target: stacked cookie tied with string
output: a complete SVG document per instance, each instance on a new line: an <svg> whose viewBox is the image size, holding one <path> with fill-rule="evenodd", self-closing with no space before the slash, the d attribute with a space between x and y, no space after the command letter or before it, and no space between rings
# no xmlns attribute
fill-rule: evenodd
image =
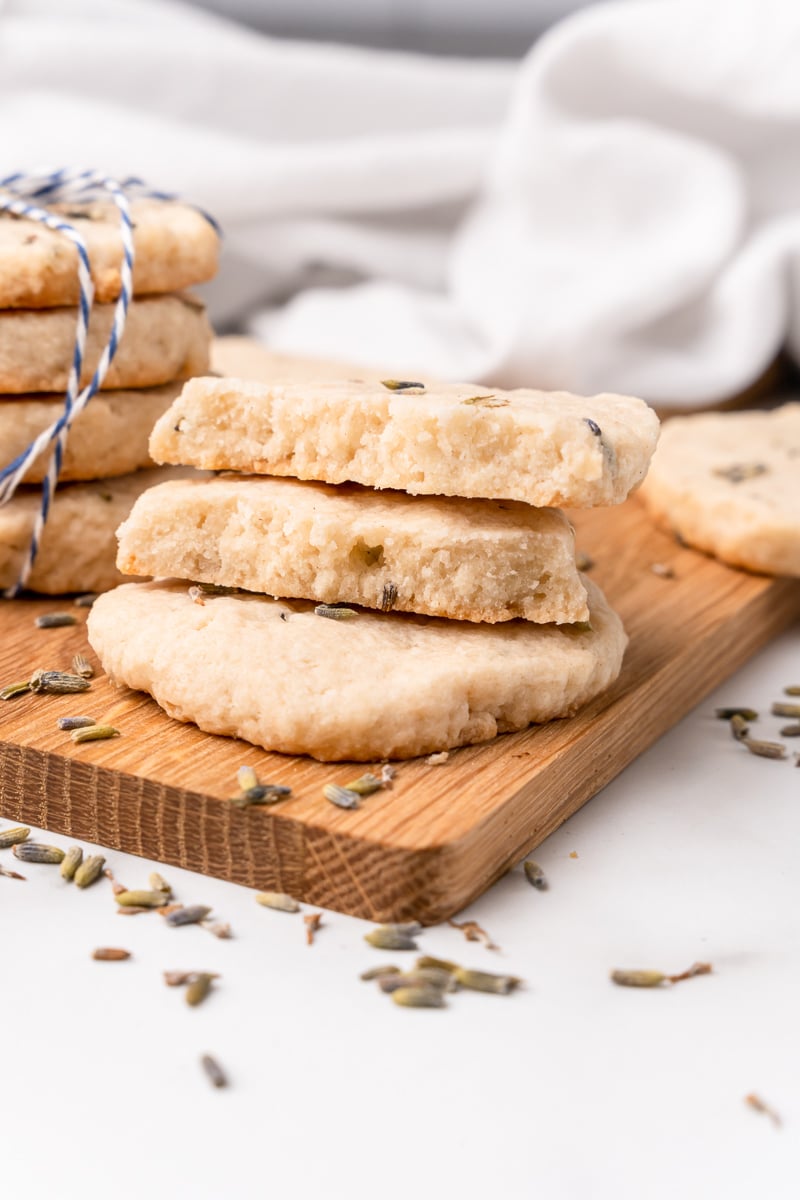
<svg viewBox="0 0 800 1200"><path fill-rule="evenodd" d="M191 206L132 194L128 212L132 241L127 256L118 207L108 193L99 198L88 172L82 172L74 197L48 204L48 195L63 195L59 180L47 188L39 178L31 179L25 192L14 179L0 184L0 279L0 588L11 591L22 586L41 593L98 592L114 586L122 577L115 567L115 530L142 491L177 472L157 469L147 449L151 427L175 399L185 379L208 371L211 331L202 303L184 289L212 278L217 268L219 237L210 220ZM43 437L63 416L78 344L82 352L80 375L71 381L74 398L95 382L98 390L68 424L55 471L52 460L54 440ZM131 292L120 305L126 278L126 264L133 269ZM85 247L88 268L82 276L78 241ZM89 315L84 339L75 333L83 314ZM29 451L38 438L44 443L32 459ZM24 209L45 214L36 219Z"/></svg>
<svg viewBox="0 0 800 1200"><path fill-rule="evenodd" d="M576 569L573 529L557 505L584 506L619 503L642 481L657 438L658 418L641 400L617 396L582 397L527 391L480 393L474 386L358 381L266 384L226 379L194 379L156 425L149 446L156 461L232 472L207 481L165 483L141 496L120 531L119 569L127 573L178 578L122 586L98 600L89 619L89 638L112 680L150 693L169 714L216 733L238 736L269 749L330 760L372 761L442 751L574 712L608 686L619 672L627 637L599 588Z"/></svg>

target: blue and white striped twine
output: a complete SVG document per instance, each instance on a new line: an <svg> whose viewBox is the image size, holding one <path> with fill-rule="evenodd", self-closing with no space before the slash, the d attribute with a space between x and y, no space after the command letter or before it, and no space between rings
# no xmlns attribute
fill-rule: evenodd
<svg viewBox="0 0 800 1200"><path fill-rule="evenodd" d="M41 503L23 565L16 583L3 593L8 597L15 597L25 588L37 555L61 468L66 441L73 422L100 388L122 338L133 287L132 276L135 256L129 198L142 195L171 201L175 196L150 190L138 179L133 177L118 181L101 172L89 169L59 169L26 174L16 173L0 180L0 209L41 223L67 237L76 247L78 258L79 303L73 356L63 410L59 418L39 434L19 456L0 470L0 506L8 502L37 457L52 445L42 489ZM39 206L47 203L84 201L99 195L109 196L119 211L122 250L121 289L115 308L111 332L91 381L80 391L80 383L88 324L94 297L94 289L86 244L78 230L66 219ZM216 229L216 224L208 214L202 213Z"/></svg>

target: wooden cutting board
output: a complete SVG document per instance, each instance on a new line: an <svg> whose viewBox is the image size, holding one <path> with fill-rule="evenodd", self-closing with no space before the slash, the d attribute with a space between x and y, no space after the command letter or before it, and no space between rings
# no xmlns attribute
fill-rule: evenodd
<svg viewBox="0 0 800 1200"><path fill-rule="evenodd" d="M261 889L285 891L306 902L377 920L417 919L432 924L457 912L541 841L800 612L800 581L773 580L736 571L681 546L653 526L636 497L617 508L572 513L580 548L597 561L591 573L623 617L631 639L622 674L612 689L575 717L451 753L445 765L429 766L423 759L400 764L394 786L367 799L358 811L342 811L324 799L321 788L329 781L343 783L364 772L364 765L333 765L263 752L240 741L212 736L168 719L148 696L112 688L86 644L86 610L75 608L79 626L42 630L33 626L36 614L71 608L64 600L7 601L1 603L0 685L29 676L36 667L68 668L74 653L85 652L98 669L90 691L80 697L26 695L0 705L0 815ZM293 797L280 806L242 810L230 804L238 766L252 763L262 780L291 785ZM120 738L75 746L56 726L57 717L83 711L122 730ZM654 562L673 567L676 578L662 578L650 569Z"/></svg>

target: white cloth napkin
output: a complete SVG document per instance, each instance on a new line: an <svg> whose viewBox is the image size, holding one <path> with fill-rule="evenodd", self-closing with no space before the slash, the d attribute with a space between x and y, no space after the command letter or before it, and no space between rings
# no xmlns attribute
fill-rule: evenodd
<svg viewBox="0 0 800 1200"><path fill-rule="evenodd" d="M457 61L270 40L185 7L151 0L0 0L0 170L79 163L142 177L210 208L227 230L224 269L210 293L216 321L242 320L272 348L485 383L628 391L665 405L717 400L750 384L785 343L800 358L800 4L795 0L629 0L588 9L560 24L534 46L523 64Z"/></svg>

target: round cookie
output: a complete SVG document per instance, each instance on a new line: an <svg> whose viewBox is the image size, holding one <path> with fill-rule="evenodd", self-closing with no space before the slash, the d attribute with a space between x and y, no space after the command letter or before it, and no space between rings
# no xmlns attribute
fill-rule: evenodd
<svg viewBox="0 0 800 1200"><path fill-rule="evenodd" d="M212 278L216 271L220 238L210 223L196 210L180 203L143 199L131 202L135 256L134 289L136 295L177 291ZM0 308L47 308L78 304L77 249L66 237L34 221L0 212ZM64 217L81 233L86 242L97 303L109 303L119 296L122 253L118 210L113 203L102 201L50 205L48 210Z"/></svg>
<svg viewBox="0 0 800 1200"><path fill-rule="evenodd" d="M376 491L351 484L334 486L288 478L225 475L206 481L183 480L165 484L142 495L119 532L118 566L128 575L181 578L233 587L277 597L301 597L318 601L492 623L520 617L541 623L585 621L588 617L587 597L575 564L574 532L561 510L535 508L520 503L446 497L411 497L400 491Z"/></svg>
<svg viewBox="0 0 800 1200"><path fill-rule="evenodd" d="M119 684L150 693L172 718L193 722L206 732L236 736L268 749L330 761L405 758L492 739L496 734L571 714L602 691L618 676L627 639L621 623L596 585L586 579L592 627L543 625L522 621L496 625L479 625L418 616L361 611L346 621L316 615L313 603L243 595L208 596L196 604L184 583L172 581L124 585L97 600L89 617L88 636L108 675Z"/></svg>
<svg viewBox="0 0 800 1200"><path fill-rule="evenodd" d="M643 479L656 444L659 422L655 412L638 398L607 394L587 398L561 392L487 390L474 384L419 384L348 379L260 382L237 379L194 378L154 429L149 449L156 462L310 479L336 484L349 481L376 488L402 490L411 494L518 500L539 507L589 507L622 502Z"/></svg>
<svg viewBox="0 0 800 1200"><path fill-rule="evenodd" d="M102 385L104 390L157 386L207 371L211 333L204 306L193 297L183 294L142 298L131 302L122 339ZM73 356L77 311L69 307L37 310L6 310L0 313L0 393L65 392ZM94 305L90 320L81 383L88 385L111 333L115 305Z"/></svg>
<svg viewBox="0 0 800 1200"><path fill-rule="evenodd" d="M800 403L791 403L774 410L701 414L667 420L641 494L653 516L692 546L714 555L733 566L774 575L800 576Z"/></svg>
<svg viewBox="0 0 800 1200"><path fill-rule="evenodd" d="M154 484L195 473L187 470L163 468L138 472L92 483L76 483L57 488L28 585L30 590L48 594L104 591L117 585L125 578L116 568L116 529L127 516L140 493ZM5 589L17 583L41 501L41 489L23 486L0 510L0 588Z"/></svg>
<svg viewBox="0 0 800 1200"><path fill-rule="evenodd" d="M69 433L59 478L62 482L112 477L129 473L153 465L148 449L148 440L154 423L167 409L181 389L181 383L170 383L161 387L122 391L98 392L75 420ZM64 398L60 395L31 394L23 396L0 396L0 465L6 465L22 453L38 434L59 418L63 410ZM48 452L43 452L25 476L25 483L41 483L47 468Z"/></svg>

